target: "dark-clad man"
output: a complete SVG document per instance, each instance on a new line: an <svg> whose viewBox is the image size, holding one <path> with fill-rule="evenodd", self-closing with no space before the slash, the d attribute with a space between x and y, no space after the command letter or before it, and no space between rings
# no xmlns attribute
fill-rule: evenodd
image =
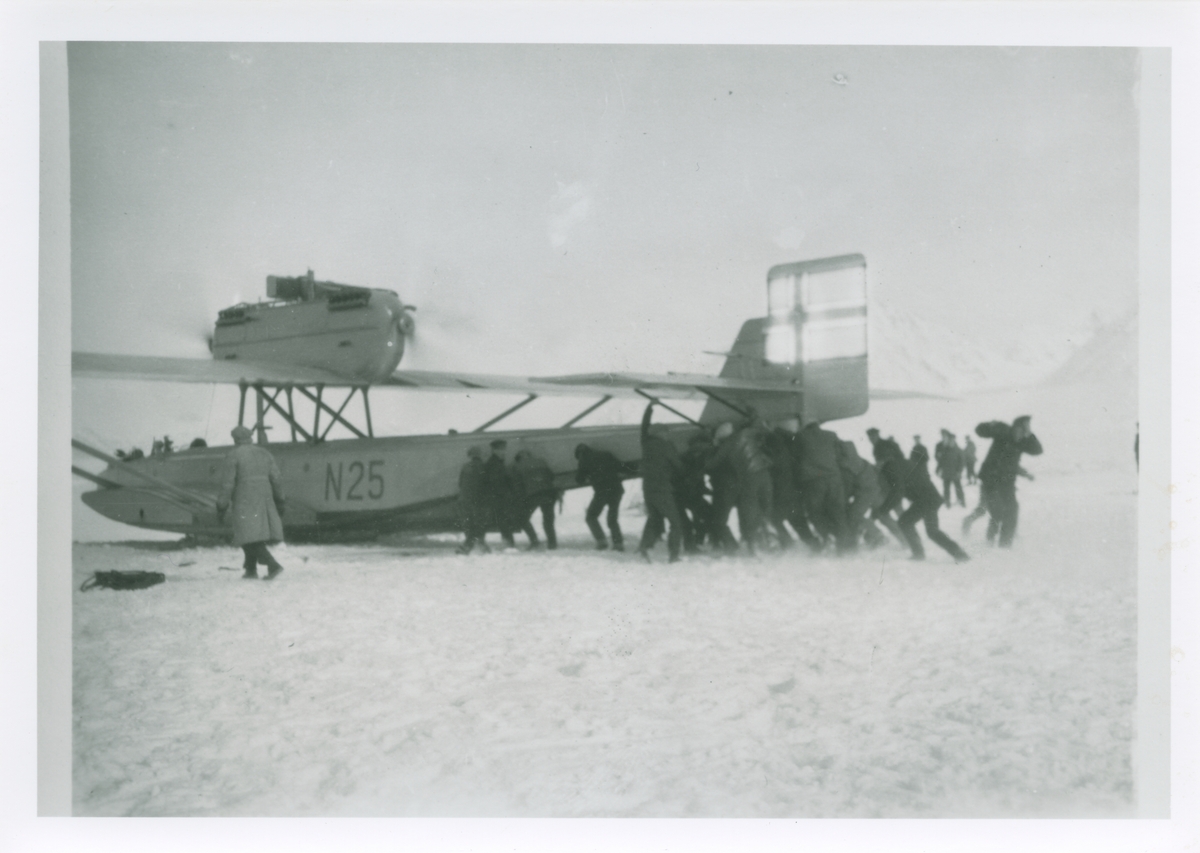
<svg viewBox="0 0 1200 853"><path fill-rule="evenodd" d="M951 503L951 486L955 489L960 507L965 507L965 500L961 480L963 466L964 462L962 450L958 447L954 434L946 430L941 430L942 439L935 447L936 472L943 482L943 501L949 507Z"/></svg>
<svg viewBox="0 0 1200 853"><path fill-rule="evenodd" d="M886 539L874 523L879 520L900 541L905 541L903 534L891 515L878 513L886 499L875 467L858 455L857 449L852 441L845 440L840 443L841 452L839 462L847 475L849 507L847 511L847 523L852 537L856 542L860 535L869 547L874 548L885 543Z"/></svg>
<svg viewBox="0 0 1200 853"><path fill-rule="evenodd" d="M801 490L804 496L807 517L819 534L826 539L833 538L840 553L852 549L845 516L846 499L839 461L839 437L831 431L823 429L818 422L814 421L807 424L800 432L798 438L801 448L799 477Z"/></svg>
<svg viewBox="0 0 1200 853"><path fill-rule="evenodd" d="M752 553L768 544L766 525L772 516L772 498L771 461L762 448L766 428L762 422L756 419L721 443L714 457L714 464L719 467L727 462L735 472L737 483L737 505L742 544Z"/></svg>
<svg viewBox="0 0 1200 853"><path fill-rule="evenodd" d="M728 518L739 499L739 479L731 457L732 447L731 443L735 432L733 423L721 423L714 434L716 449L708 458L706 469L712 485L713 494L712 529L713 544L727 554L737 552L738 544L728 526Z"/></svg>
<svg viewBox="0 0 1200 853"><path fill-rule="evenodd" d="M595 540L597 550L605 550L610 546L599 523L599 515L607 508L606 522L612 539L612 548L617 551L624 551L623 536L619 523L619 506L624 493L622 481L622 463L610 452L596 449L581 443L575 449L575 457L578 463L576 482L581 485L592 485L593 497L586 511L586 522Z"/></svg>
<svg viewBox="0 0 1200 853"><path fill-rule="evenodd" d="M644 559L650 561L649 552L661 532L664 519L669 525L667 539L669 562L678 562L683 532L683 521L674 497L674 482L682 470L682 464L677 450L673 444L651 427L652 412L655 404L653 400L646 408L641 425L641 448L642 456L640 468L647 517L638 551Z"/></svg>
<svg viewBox="0 0 1200 853"><path fill-rule="evenodd" d="M977 457L977 453L976 446L970 436L966 436L963 451L963 458L968 484L972 484L976 483L977 479L975 468Z"/></svg>
<svg viewBox="0 0 1200 853"><path fill-rule="evenodd" d="M887 459L898 457L904 460L904 455L899 445L893 437L882 438L880 432L877 428L872 427L868 429L866 433L872 445L874 460L877 467L883 464Z"/></svg>
<svg viewBox="0 0 1200 853"><path fill-rule="evenodd" d="M235 443L225 460L226 469L221 494L217 503L218 514L222 519L228 510L232 509L233 544L241 546L244 553L244 579L258 579L257 566L260 561L268 568L267 581L276 578L284 569L268 551L267 545L283 540L283 529L280 513L284 501L279 470L270 452L265 448L251 444L252 432L240 424L230 432Z"/></svg>
<svg viewBox="0 0 1200 853"><path fill-rule="evenodd" d="M923 560L925 556L923 545L915 529L917 521L924 521L927 535L934 542L944 549L958 562L965 562L970 558L956 543L940 530L938 522L938 510L942 502L941 497L929 477L927 466L927 451L922 444L914 447L911 460L892 455L885 461L881 473L890 490L882 509L889 510L899 507L902 497L910 501L909 507L899 516L898 525L912 552L912 560Z"/></svg>
<svg viewBox="0 0 1200 853"><path fill-rule="evenodd" d="M458 504L459 516L466 540L456 551L460 554L468 554L476 547L484 553L489 553L490 549L486 543L486 532L489 509L485 485L483 451L481 447L475 446L467 450L467 461L460 470Z"/></svg>
<svg viewBox="0 0 1200 853"><path fill-rule="evenodd" d="M979 471L981 501L985 502L989 516L989 541L998 530L1000 547L1011 547L1018 523L1019 508L1015 492L1015 481L1020 471L1020 458L1022 454L1039 455L1044 451L1040 443L1030 429L1031 416L1020 416L1014 420L1011 426L1000 421L985 422L977 425L976 434L982 438L992 438L992 444Z"/></svg>
<svg viewBox="0 0 1200 853"><path fill-rule="evenodd" d="M531 522L532 515L537 509L541 510L543 527L548 550L557 549L557 543L554 512L559 495L554 483L554 475L547 462L526 449L522 449L515 455L512 473L522 504L522 525L530 539L531 550L540 546Z"/></svg>
<svg viewBox="0 0 1200 853"><path fill-rule="evenodd" d="M685 551L697 551L706 538L711 538L712 507L706 496L710 493L706 482L705 469L709 457L714 451L708 434L701 431L688 440L688 448L681 456L682 470L676 482L676 492L677 504L684 515L691 535L690 544L685 538Z"/></svg>
<svg viewBox="0 0 1200 853"><path fill-rule="evenodd" d="M501 438L490 442L491 453L484 465L484 486L489 508L489 525L497 528L501 535L505 547L515 547L514 535L515 521L520 512L514 512L514 507L518 506L517 496L506 463L507 442Z"/></svg>
<svg viewBox="0 0 1200 853"><path fill-rule="evenodd" d="M779 537L782 548L790 547L791 541L784 522L791 524L800 539L814 550L820 550L820 543L809 528L797 483L798 456L797 436L800 421L795 417L783 421L764 437L763 449L772 462L770 472L773 489L771 522Z"/></svg>
<svg viewBox="0 0 1200 853"><path fill-rule="evenodd" d="M962 532L964 537L968 535L974 522L988 514L986 494L981 488L979 502L975 509L962 520ZM1023 467L1018 467L1017 476L1033 481L1035 477ZM998 528L989 524L988 535L989 544L995 540Z"/></svg>

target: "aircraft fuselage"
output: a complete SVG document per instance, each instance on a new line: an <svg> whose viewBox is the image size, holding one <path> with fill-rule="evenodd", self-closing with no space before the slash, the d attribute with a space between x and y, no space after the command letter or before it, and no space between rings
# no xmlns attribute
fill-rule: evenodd
<svg viewBox="0 0 1200 853"><path fill-rule="evenodd" d="M470 446L486 446L498 437L506 439L509 464L518 450L527 449L544 458L554 472L559 488L576 488L574 448L581 442L614 453L622 462L635 463L640 459L639 427L626 426L599 427L335 440L314 444L296 442L267 445L280 469L286 501L283 523L288 538L315 539L405 531L450 531L458 529L458 477ZM85 504L112 520L149 529L210 537L227 536L228 528L213 512L183 505L118 466L110 466L98 476L112 485L83 493ZM190 449L124 463L155 478L194 493L217 497L221 490L228 446ZM666 433L681 450L696 428L688 424L670 424Z"/></svg>

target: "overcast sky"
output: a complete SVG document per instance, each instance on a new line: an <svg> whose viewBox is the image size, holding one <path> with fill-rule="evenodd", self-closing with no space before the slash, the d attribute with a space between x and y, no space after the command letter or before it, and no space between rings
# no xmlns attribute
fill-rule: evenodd
<svg viewBox="0 0 1200 853"><path fill-rule="evenodd" d="M471 322L489 363L512 331L540 359L551 342L557 359L599 357L581 331L612 338L607 361L660 362L730 337L742 318L763 313L765 271L773 263L862 251L872 268L872 297L990 337L1008 323L1120 315L1136 301L1137 53L1125 49L355 45L171 44L74 44L69 48L75 346L86 350L180 352L179 329L199 340L219 307L262 296L267 274L303 274L396 290L428 313ZM457 366L486 366L469 352ZM656 325L655 344L636 332Z"/></svg>

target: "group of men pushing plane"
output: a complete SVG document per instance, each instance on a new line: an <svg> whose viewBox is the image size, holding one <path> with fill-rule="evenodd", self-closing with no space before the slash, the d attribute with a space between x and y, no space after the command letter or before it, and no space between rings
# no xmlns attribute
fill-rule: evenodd
<svg viewBox="0 0 1200 853"><path fill-rule="evenodd" d="M753 413L740 427L730 422L692 435L682 454L652 419L655 401L646 407L641 426L641 462L635 472L608 451L581 443L576 449L576 483L594 488L585 519L599 549L626 549L618 517L625 476L641 475L647 520L637 550L645 560L665 532L669 561L676 562L683 553L698 553L705 543L719 554L793 546L792 532L813 551L854 552L860 541L873 548L887 541L878 524L910 547L914 559L924 559L924 547L915 526L923 520L927 536L960 563L970 558L938 525L938 511L944 499L930 478L928 450L917 440L907 458L895 440L869 428L875 464L860 458L854 445L813 421L802 428L795 417L771 427ZM540 508L548 549L558 547L553 514L561 496L548 463L528 450L519 450L511 466L506 463L506 441L497 439L486 461L482 447L472 447L460 474L459 505L465 540L458 552L487 551L486 531L498 528L506 546L515 547L514 532L524 531L532 548L541 547L531 517ZM1010 547L1018 524L1015 477L1026 474L1020 465L1021 454L1042 454L1042 446L1030 429L1030 416L1018 417L1011 425L997 420L979 424L975 434L993 441L979 473L980 505L963 523L964 536L976 518L989 513L988 541ZM964 453L946 429L936 450L937 474L942 477L947 505L953 482L962 504L961 473L973 478L973 444ZM729 530L728 518L736 507L741 542ZM609 538L599 524L605 512Z"/></svg>

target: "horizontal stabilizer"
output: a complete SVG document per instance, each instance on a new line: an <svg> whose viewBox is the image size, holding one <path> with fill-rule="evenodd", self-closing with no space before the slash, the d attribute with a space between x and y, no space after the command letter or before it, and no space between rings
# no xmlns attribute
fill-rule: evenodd
<svg viewBox="0 0 1200 853"><path fill-rule="evenodd" d="M869 394L870 399L883 401L909 399L924 399L950 401L959 399L949 394L935 394L912 391L877 389L870 389Z"/></svg>

